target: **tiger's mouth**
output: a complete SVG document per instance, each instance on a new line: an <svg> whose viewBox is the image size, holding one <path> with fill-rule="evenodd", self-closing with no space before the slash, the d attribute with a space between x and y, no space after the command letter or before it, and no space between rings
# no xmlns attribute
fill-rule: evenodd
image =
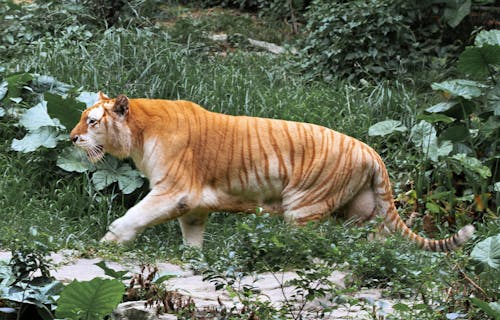
<svg viewBox="0 0 500 320"><path fill-rule="evenodd" d="M87 157L92 163L94 163L98 162L103 159L105 153L104 148L102 145L96 145L98 146L94 146L85 149Z"/></svg>

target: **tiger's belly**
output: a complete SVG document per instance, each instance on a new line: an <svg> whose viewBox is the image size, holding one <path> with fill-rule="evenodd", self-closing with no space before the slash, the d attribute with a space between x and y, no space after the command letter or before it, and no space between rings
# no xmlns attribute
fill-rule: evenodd
<svg viewBox="0 0 500 320"><path fill-rule="evenodd" d="M275 190L264 190L260 189L256 190L226 190L223 188L218 189L210 187L206 187L202 190L201 197L200 206L211 211L235 212L252 213L260 213L283 214L284 210L282 203L281 194Z"/></svg>

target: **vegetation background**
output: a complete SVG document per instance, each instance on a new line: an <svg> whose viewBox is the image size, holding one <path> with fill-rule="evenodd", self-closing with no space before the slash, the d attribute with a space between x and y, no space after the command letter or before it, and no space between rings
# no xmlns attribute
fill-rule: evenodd
<svg viewBox="0 0 500 320"><path fill-rule="evenodd" d="M0 181L0 247L18 253L12 266L46 267L45 254L64 248L78 249L83 255L117 256L126 254L145 261L165 260L188 262L208 277L228 286L244 274L266 271L303 270L305 286L333 268L348 270L352 275L347 291L337 291L325 310L340 302L355 304L348 292L363 287L383 288L388 296L399 297L411 302L397 306L398 318L433 319L498 319L500 282L499 162L500 90L497 73L500 63L499 2L487 0L393 1L210 0L200 1L117 0L31 1L17 3L0 0L0 165L3 169ZM333 219L317 225L294 229L273 216L212 214L203 251L184 249L176 220L147 230L129 248L105 246L97 242L109 224L145 195L149 187L130 162L110 158L94 167L69 145L68 132L98 89L113 97L123 92L131 97L188 99L217 112L285 119L321 124L365 141L382 154L390 173L400 214L419 233L441 239L471 222L477 229L476 238L459 251L447 255L422 252L396 236L386 239L382 245L365 241L373 226L354 228ZM243 297L257 319L284 317L282 311L259 304L248 290ZM285 53L276 55L254 45L249 39L271 42L285 47ZM309 290L311 300L325 292ZM2 287L10 288L14 285L3 277ZM3 293L0 304L13 303ZM250 319L249 313L227 317ZM228 35L221 41L213 39L220 34Z"/></svg>

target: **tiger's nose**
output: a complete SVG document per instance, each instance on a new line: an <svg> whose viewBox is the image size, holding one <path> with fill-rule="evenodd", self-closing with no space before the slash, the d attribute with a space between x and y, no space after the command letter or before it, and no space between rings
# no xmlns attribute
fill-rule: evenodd
<svg viewBox="0 0 500 320"><path fill-rule="evenodd" d="M71 136L71 139L73 143L75 143L79 140L79 136L78 135L75 135Z"/></svg>

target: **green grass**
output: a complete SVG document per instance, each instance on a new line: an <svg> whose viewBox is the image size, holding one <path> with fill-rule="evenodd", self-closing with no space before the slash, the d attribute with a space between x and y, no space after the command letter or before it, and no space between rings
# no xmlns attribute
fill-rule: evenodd
<svg viewBox="0 0 500 320"><path fill-rule="evenodd" d="M84 242L90 242L106 229L106 221L116 217L118 212L124 212L117 207L115 203L106 199L110 196L99 196L89 189L87 177L70 175L57 169L54 162L57 158L57 151L43 151L36 154L23 154L9 151L10 142L13 134L12 130L3 130L1 134L3 142L0 146L0 166L5 169L0 184L1 195L0 200L0 214L2 221L0 228L2 235L2 246L7 248L10 241L18 240L37 241L31 237L31 229L36 228L39 234L49 235L53 238L50 245L57 249L68 246L78 246ZM111 216L107 219L102 219L100 215L109 213Z"/></svg>

